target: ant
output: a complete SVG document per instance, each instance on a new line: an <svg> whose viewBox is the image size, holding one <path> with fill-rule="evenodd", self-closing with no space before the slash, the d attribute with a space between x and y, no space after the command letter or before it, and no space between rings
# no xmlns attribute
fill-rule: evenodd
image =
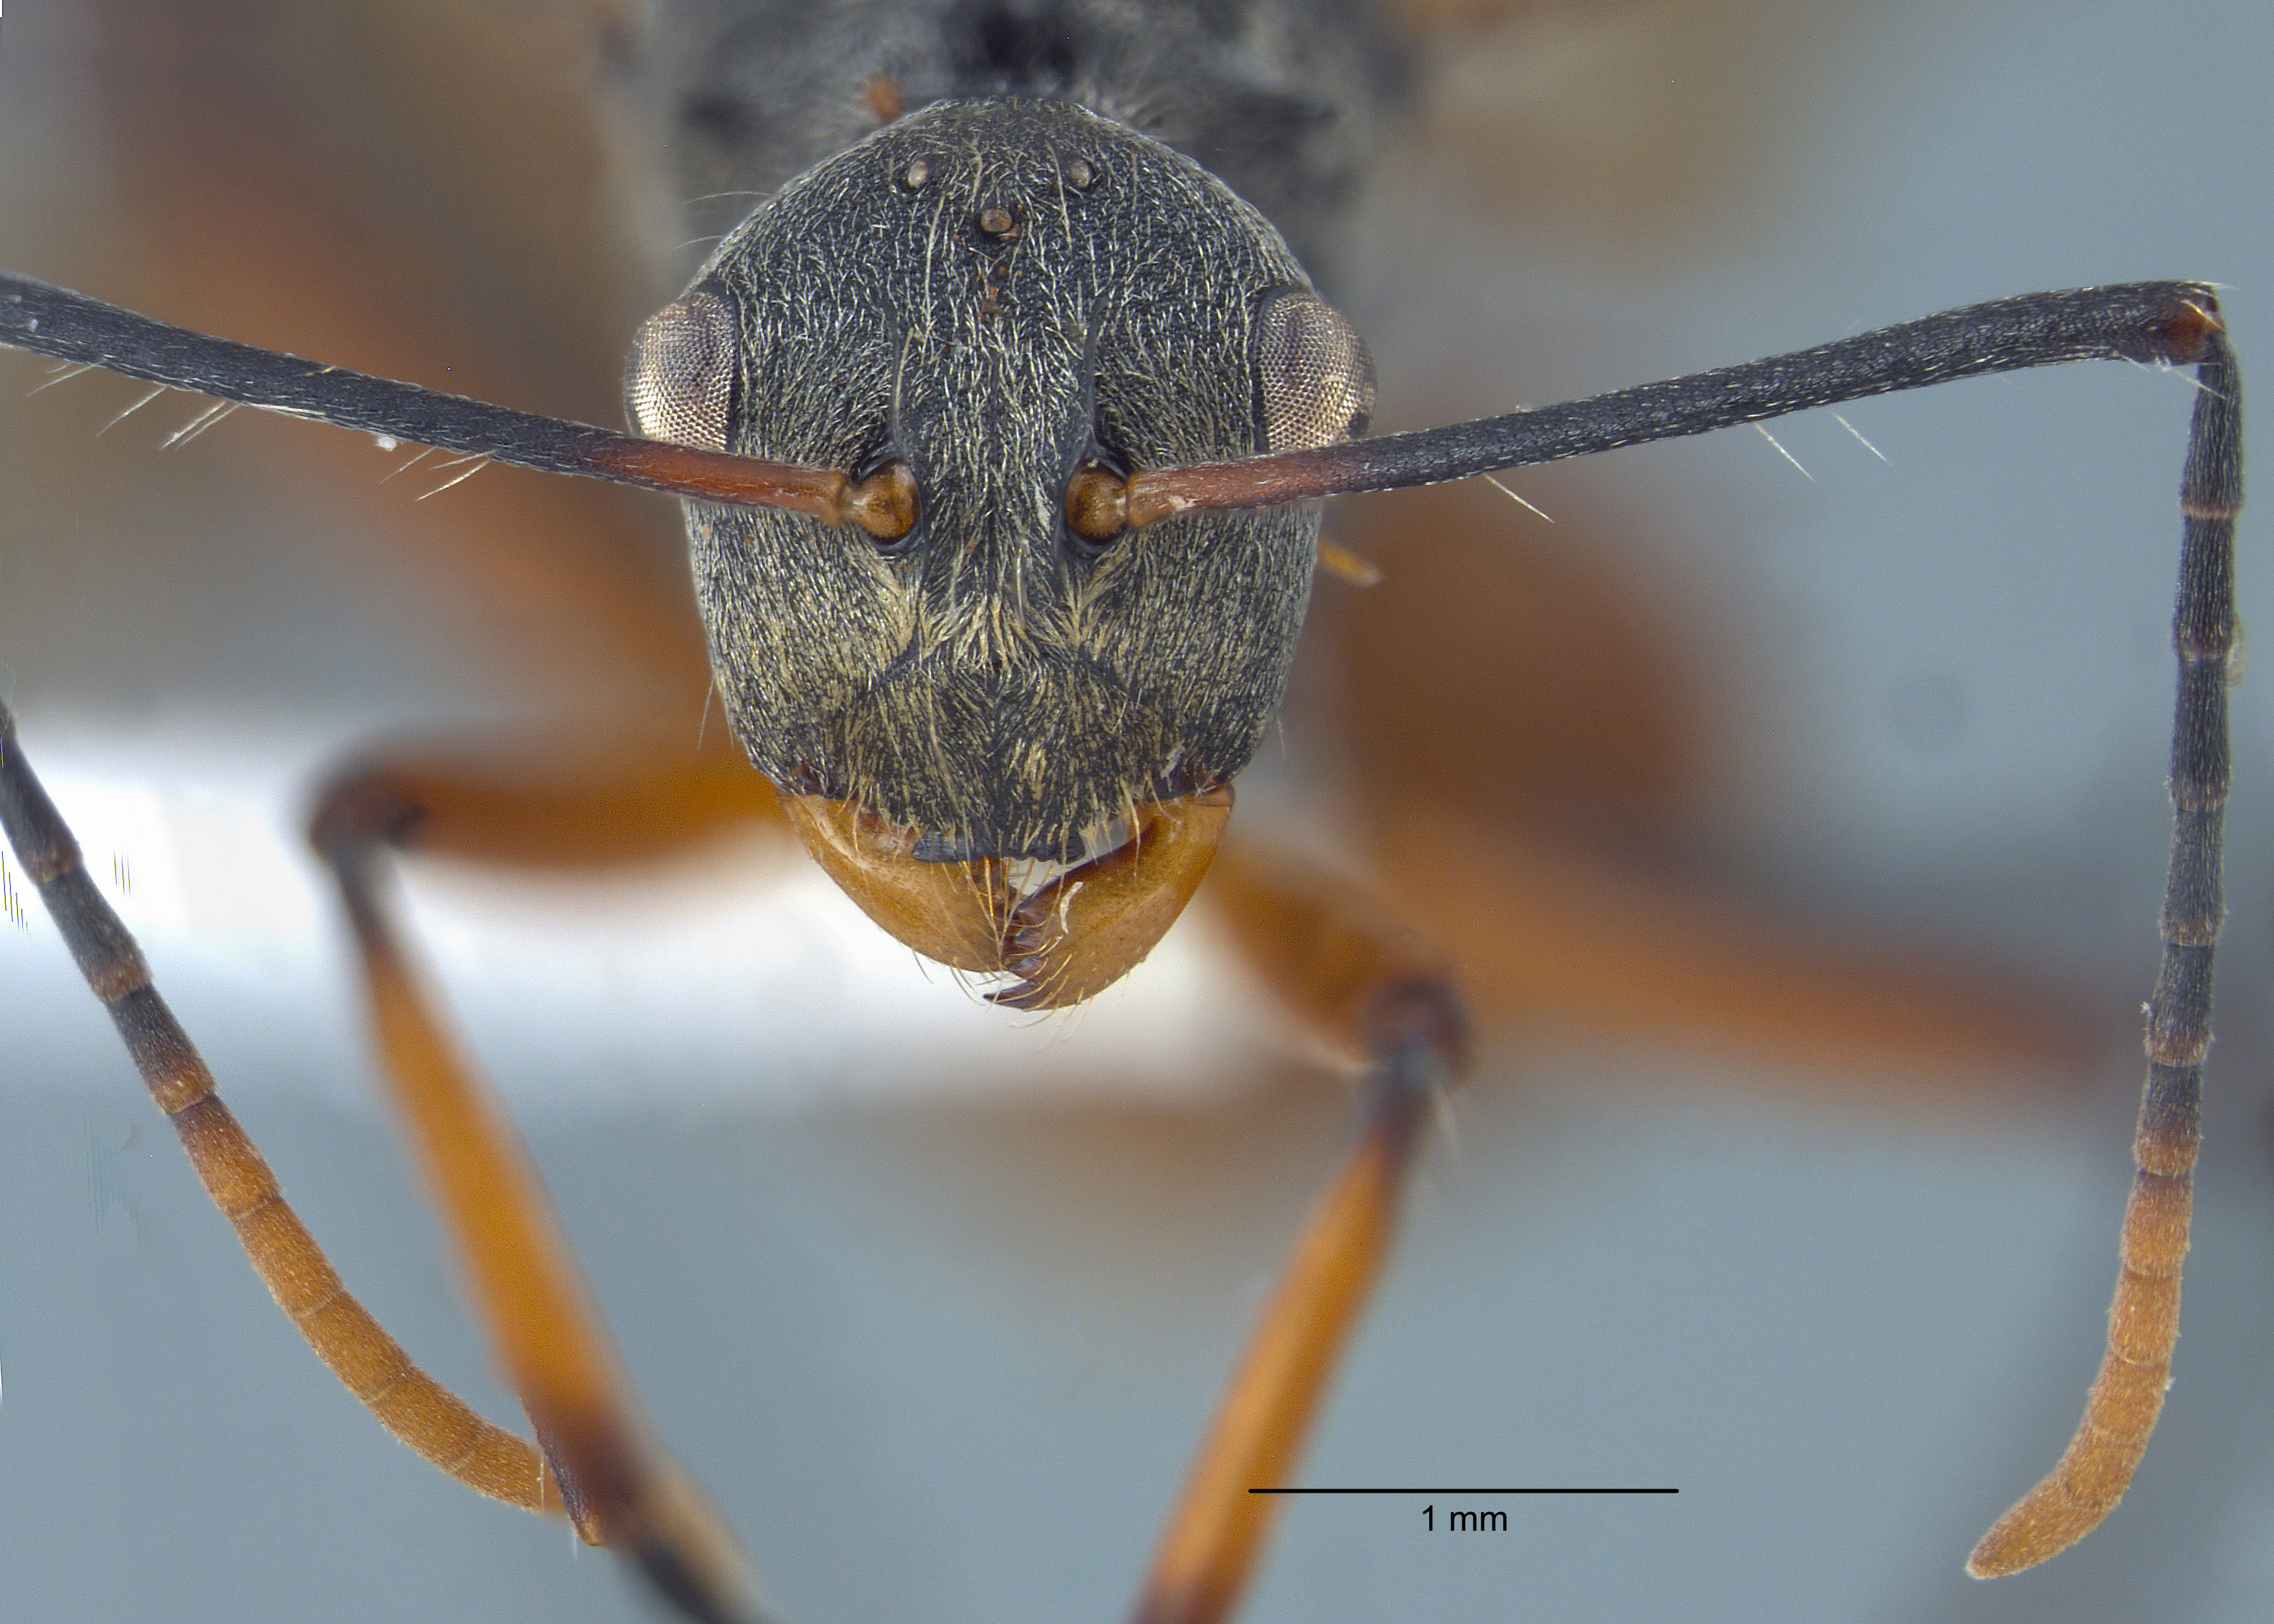
<svg viewBox="0 0 2274 1624"><path fill-rule="evenodd" d="M945 820L917 816L915 823L897 823L888 812L870 812L880 822L900 828L912 828L921 823L914 849L891 854L937 865L945 862L981 862L988 858L1013 858L1047 865L1053 861L1061 868L1077 868L1090 844L1103 844L1114 840L1113 816L1106 816L1103 803L1084 809L1096 816L1062 831L1082 837L1082 847L1063 841L1055 855L1038 847L1029 838L1020 852L1013 849L1021 846L1021 835L1005 831L1022 812L1016 812L1016 799L1013 796L987 811L987 816L994 816L997 823L977 823L950 831L932 831L930 823ZM1145 469L1121 469L1118 462L1128 462L1128 454L1117 452L1113 446L1098 446L1098 450L1112 454L1096 462L1106 477L1081 487L1081 500L1069 507L1069 529L1084 542L1103 548L1113 548L1127 535L1140 535L1149 526L1133 523L1141 516L1141 502L1150 492L1157 492L1157 486L1141 486ZM1023 990L1013 995L1022 1003L1045 1003L1054 997L1052 982L1065 989L1065 996L1079 996L1095 990L1087 976L1110 979L1121 964L1121 954L1141 950L1141 943L1131 950L1127 944L1121 944L1108 962L1091 972L1075 965L1072 970L1059 965L1046 965L1041 974L1034 974L1021 965L1011 965L1005 959L1005 966L1015 970ZM983 891L977 884L967 884L961 893L975 899L984 925L984 935L1001 938L1005 933L995 927L1008 919L1017 927L1009 935L1049 926L1049 911L1030 906L1042 891L1016 895L1016 891ZM873 528L865 522L871 515L863 508L850 508L850 520L869 530L881 553L907 539L912 530L900 530L900 535L889 535L892 529L907 520L907 507L897 504L890 479L882 486L868 486L878 473L889 473L889 462L875 470L866 470L861 483L876 493L876 514L881 528ZM1359 417L1354 406L1359 394L1355 378L1355 366L1342 366L1335 375L1340 384L1327 392L1329 399L1353 404L1348 417ZM869 853L855 846L848 856L840 852L840 860L857 887L877 869L862 866ZM1013 213L1006 229L992 233L983 217L975 222L981 237L998 237L1002 239L1013 239L1034 227ZM775 778L794 790L802 782L797 774L808 762L785 759L775 762ZM845 801L851 796L830 796L829 790L840 786L831 780L825 765L817 770L809 793L825 801ZM675 407L664 407L659 419L660 425L676 431L675 439L700 438L700 423L691 431L684 421L671 421ZM1000 319L1000 283L987 282L987 300L979 312L989 319ZM1153 848L1172 862L1178 853L1178 843L1168 831L1153 840ZM940 914L936 901L927 901L917 912L927 920ZM1090 477L1088 465L1066 480L1070 497L1077 480ZM372 816L350 807L338 816L349 824L358 816ZM1040 924L1009 918L1020 912L1028 912L1043 921ZM2183 302L2191 309L2202 309L2197 293L2188 293ZM892 901L876 901L876 894L870 894L878 912L892 912ZM708 323L715 318L710 313L674 320ZM1074 887L1062 887L1052 901L1067 901ZM1350 355L1349 346L1337 339L1327 349ZM908 186L907 170L900 170L904 189L920 194L924 186ZM922 841L937 832L939 837L931 851L925 851ZM813 842L828 853L828 836L815 838ZM681 362L672 362L661 371L685 371ZM1140 816L1118 819L1126 825L1140 823ZM668 1570L668 1558L651 1558L659 1567ZM1092 873L1080 884L1088 884L1102 876ZM1166 782L1156 786L1165 790L1181 786ZM1205 805L1205 789L1193 797ZM352 867L352 858L343 858L340 867ZM1065 921L1065 910L1058 910L1060 921ZM56 320L47 320L51 335ZM937 179L928 174L924 184ZM1178 796L1164 796L1164 801L1176 801ZM953 958L952 953L941 953L941 958ZM916 517L923 512L919 502ZM1071 823L1071 819L1058 819L1064 823ZM977 835L974 835L974 828L981 828Z"/></svg>

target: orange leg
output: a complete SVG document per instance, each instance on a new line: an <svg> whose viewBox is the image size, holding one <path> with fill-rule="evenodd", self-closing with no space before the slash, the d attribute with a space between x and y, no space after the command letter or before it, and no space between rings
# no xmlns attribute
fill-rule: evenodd
<svg viewBox="0 0 2274 1624"><path fill-rule="evenodd" d="M749 1567L720 1518L651 1433L553 1207L500 1100L462 1055L414 965L388 905L382 857L388 847L424 849L498 863L596 867L663 855L769 813L774 796L727 740L705 751L680 747L399 752L376 756L341 774L318 804L311 837L338 881L364 971L376 1045L405 1131L446 1222L498 1359L529 1414L570 1516L587 1542L615 1547L637 1560L660 1591L697 1619L752 1617Z"/></svg>
<svg viewBox="0 0 2274 1624"><path fill-rule="evenodd" d="M1557 496L1555 529L1527 522L1491 488L1472 485L1355 500L1336 515L1339 531L1382 565L1382 584L1361 597L1322 591L1320 613L1341 642L1338 708L1374 871L1410 919L1460 965L1480 1024L1493 1032L1645 1041L1726 1053L1756 1073L1762 1059L1782 1061L1821 1089L1827 1073L1865 1078L1873 1109L1897 1101L1974 1117L1985 1101L2040 1103L2092 1072L2115 1034L2097 1004L1995 966L1840 933L1731 886L1698 861L1706 807L1727 776L1728 676L1699 650L1698 604L1673 598L1646 562L1675 549L1660 520L1588 508L1575 492Z"/></svg>
<svg viewBox="0 0 2274 1624"><path fill-rule="evenodd" d="M1370 1074L1358 1139L1313 1211L1227 1386L1156 1551L1133 1615L1138 1624L1214 1624L1233 1612L1254 1571L1281 1500L1250 1490L1285 1485L1326 1389L1389 1253L1408 1173L1429 1100L1468 1069L1467 1017L1444 964L1349 884L1309 866L1235 848L1217 858L1209 891L1248 959L1299 1015L1364 1058Z"/></svg>

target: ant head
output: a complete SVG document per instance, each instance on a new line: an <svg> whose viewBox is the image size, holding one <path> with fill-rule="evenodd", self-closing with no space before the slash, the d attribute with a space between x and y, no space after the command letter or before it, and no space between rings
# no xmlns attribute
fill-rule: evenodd
<svg viewBox="0 0 2274 1624"><path fill-rule="evenodd" d="M1329 442L1363 428L1373 389L1363 343L1311 287L1273 227L1198 166L1156 142L1067 103L942 102L896 124L786 187L727 237L688 295L644 328L627 380L633 417L651 436L829 470L901 499L844 525L786 511L688 505L696 586L724 706L752 762L787 793L831 808L841 838L806 834L818 856L848 841L892 867L964 866L998 938L1008 909L1040 889L1009 868L1092 861L1141 835L1151 808L1224 786L1250 759L1281 697L1314 564L1317 512L1298 505L1183 515L1139 530L1087 523L1079 498L1088 481ZM913 942L865 892L895 882L830 864L865 907ZM1142 958L1156 929L1105 980Z"/></svg>

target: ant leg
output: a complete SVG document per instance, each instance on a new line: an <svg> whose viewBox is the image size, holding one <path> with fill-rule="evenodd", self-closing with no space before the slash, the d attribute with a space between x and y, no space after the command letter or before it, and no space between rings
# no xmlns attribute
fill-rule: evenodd
<svg viewBox="0 0 2274 1624"><path fill-rule="evenodd" d="M319 1357L390 1432L442 1470L480 1492L523 1508L561 1515L564 1501L540 1454L527 1442L486 1421L417 1366L343 1286L320 1247L285 1200L273 1172L217 1093L207 1066L157 991L136 942L87 876L78 845L21 751L12 715L0 705L0 826L41 897L92 989L110 1012L139 1075L178 1136L209 1197L236 1232L258 1275Z"/></svg>
<svg viewBox="0 0 2274 1624"><path fill-rule="evenodd" d="M361 962L380 1065L472 1290L476 1309L507 1377L529 1414L575 1526L589 1543L614 1546L636 1560L659 1591L690 1616L704 1620L755 1618L748 1565L721 1519L651 1434L542 1184L499 1099L460 1051L395 923L382 859L390 849L424 849L498 862L594 866L659 855L765 812L772 793L733 748L606 751L579 741L573 752L403 750L372 758L340 775L319 802L310 837L336 877Z"/></svg>
<svg viewBox="0 0 2274 1624"><path fill-rule="evenodd" d="M1314 612L1337 650L1337 744L1350 753L1352 792L1364 817L1366 865L1404 916L1458 965L1481 1031L1594 1038L1609 1031L1728 1054L1767 1086L1842 1086L1864 1109L2023 1111L2074 1094L2105 1058L2114 1029L2097 991L2065 986L1939 944L1902 947L1779 906L1713 870L1707 812L1736 695L1705 650L1732 638L1666 586L1648 560L1675 543L1647 517L1561 495L1552 530L1480 482L1355 500L1335 522L1385 577L1364 597L1328 591Z"/></svg>
<svg viewBox="0 0 2274 1624"><path fill-rule="evenodd" d="M1461 964L1480 1020L1489 1030L1638 1034L1756 1060L1781 1059L1814 1075L1826 1066L1853 1077L1873 1110L1915 1105L1978 1116L1985 1108L2014 1113L2076 1094L2105 1053L2110 1026L2081 996L1952 951L1937 959L1799 921L1699 878L1660 871L1453 805L1383 797L1371 855L1402 907ZM1435 860L1447 851L1463 853L1457 866Z"/></svg>
<svg viewBox="0 0 2274 1624"><path fill-rule="evenodd" d="M1311 865L1232 845L1216 859L1206 887L1252 964L1299 1016L1367 1061L1369 1078L1358 1138L1312 1213L1230 1379L1159 1544L1133 1614L1137 1624L1214 1624L1230 1614L1246 1587L1277 1510L1280 1498L1248 1491L1285 1482L1335 1368L1388 1257L1422 1121L1433 1095L1465 1073L1468 1065L1467 1016L1446 965L1354 886Z"/></svg>
<svg viewBox="0 0 2274 1624"><path fill-rule="evenodd" d="M588 733L430 740L371 751L333 771L311 817L312 838L328 857L331 826L373 828L399 849L437 852L498 867L556 870L599 869L664 858L754 822L787 826L773 787L753 770L728 729L714 720L697 746L675 732L666 739Z"/></svg>

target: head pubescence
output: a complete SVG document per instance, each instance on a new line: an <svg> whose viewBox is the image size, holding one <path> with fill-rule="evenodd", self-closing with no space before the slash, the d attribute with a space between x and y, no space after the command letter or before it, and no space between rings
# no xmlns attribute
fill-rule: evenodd
<svg viewBox="0 0 2274 1624"><path fill-rule="evenodd" d="M1067 523L1068 484L1085 468L1123 473L1321 442L1362 426L1372 388L1362 344L1321 302L1270 224L1197 165L1150 139L1065 102L999 100L939 103L890 126L787 185L726 239L684 299L644 331L629 382L635 413L646 432L864 477L897 461L914 477L914 524L895 537L787 512L688 505L696 590L727 714L752 762L786 793L832 811L847 839L907 863L960 866L997 939L1018 906L1060 875L1023 871L1103 859L1153 822L1146 808L1218 791L1249 761L1278 703L1303 616L1316 544L1316 510L1293 506L1191 515L1092 542ZM1016 956L974 951L965 967L1010 969ZM910 940L853 883L870 914Z"/></svg>

